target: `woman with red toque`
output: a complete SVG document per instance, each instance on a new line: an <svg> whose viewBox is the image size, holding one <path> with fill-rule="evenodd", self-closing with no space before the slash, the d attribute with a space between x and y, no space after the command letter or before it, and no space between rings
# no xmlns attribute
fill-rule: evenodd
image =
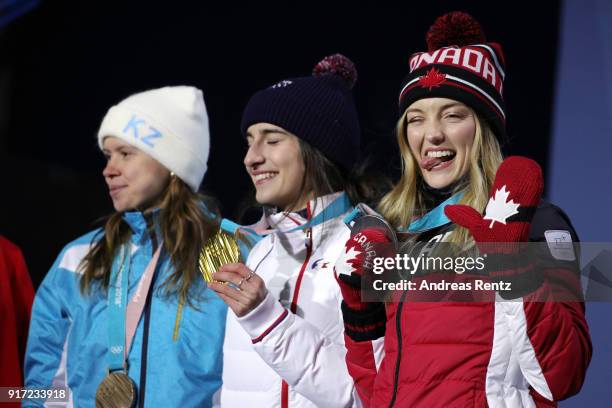
<svg viewBox="0 0 612 408"><path fill-rule="evenodd" d="M499 262L489 262L485 278L492 283L510 282L510 290L482 293L489 301L469 302L418 302L410 291L395 292L392 301L365 302L359 294L364 268L363 255L338 261L336 268L342 290L348 366L364 405L375 407L550 407L579 391L584 380L592 349L579 292L575 293L577 258L570 245L567 253L547 252L548 264L538 267L532 262L521 262L517 252L500 255L500 247L488 247L489 254ZM434 246L437 241L485 250L488 243L501 243L515 249L523 242L576 242L578 238L568 218L558 207L541 200L543 184L540 167L533 161L519 156L503 159L499 145L505 134L505 110L502 92L504 76L504 59L500 45L487 42L478 23L468 14L456 12L441 16L427 33L428 51L414 54L410 59L410 71L403 82L399 98L400 117L397 127L397 136L404 165L401 180L382 201L378 210L394 228L407 231L413 242ZM360 240L349 239L346 252L360 253L372 242L382 242L386 239L370 229L361 233ZM381 362L376 359L372 346L384 338L385 357ZM413 282L437 278L418 270ZM451 272L459 282L468 278Z"/></svg>

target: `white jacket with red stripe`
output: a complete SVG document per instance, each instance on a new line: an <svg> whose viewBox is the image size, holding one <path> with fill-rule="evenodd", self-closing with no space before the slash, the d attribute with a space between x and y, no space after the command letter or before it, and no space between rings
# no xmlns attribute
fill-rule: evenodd
<svg viewBox="0 0 612 408"><path fill-rule="evenodd" d="M244 317L238 318L232 312L228 311L224 349L223 385L221 391L221 404L223 408L244 407L347 407L361 407L360 401L345 363L344 329L340 306L342 298L333 271L334 264L349 237L349 230L343 223L344 214L307 229L286 233L316 216L341 194L335 193L310 201L307 206L307 218L295 213L285 214L279 213L266 216L263 220L268 228L274 228L277 232L269 235L257 244L250 253L246 265L265 280L269 294L260 305Z"/></svg>

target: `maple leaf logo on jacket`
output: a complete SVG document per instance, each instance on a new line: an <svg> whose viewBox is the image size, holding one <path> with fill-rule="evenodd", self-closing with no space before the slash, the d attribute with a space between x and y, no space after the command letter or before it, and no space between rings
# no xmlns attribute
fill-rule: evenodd
<svg viewBox="0 0 612 408"><path fill-rule="evenodd" d="M446 74L441 73L433 66L426 74L420 77L418 82L421 87L426 88L431 92L432 88L441 86L446 80Z"/></svg>
<svg viewBox="0 0 612 408"><path fill-rule="evenodd" d="M513 215L518 213L519 204L513 202L513 200L507 201L509 193L506 189L505 184L502 188L497 190L494 197L491 197L487 205L483 219L491 220L491 224L488 227L492 229L495 222L499 222L505 225L506 223L506 219Z"/></svg>

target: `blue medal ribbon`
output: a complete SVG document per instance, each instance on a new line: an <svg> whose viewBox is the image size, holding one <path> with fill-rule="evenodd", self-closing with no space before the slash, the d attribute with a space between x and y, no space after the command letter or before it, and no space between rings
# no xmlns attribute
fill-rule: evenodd
<svg viewBox="0 0 612 408"><path fill-rule="evenodd" d="M235 237L239 229L242 233L243 239L235 239L236 242L240 250L242 258L245 262L252 247L265 237L250 228L243 226L223 217L220 224L220 229Z"/></svg>
<svg viewBox="0 0 612 408"><path fill-rule="evenodd" d="M433 209L421 217L411 222L408 227L407 232L412 233L419 233L433 229L449 223L451 222L445 214L443 209L448 205L456 205L462 198L464 193L461 191L448 198ZM406 228L401 231L406 232Z"/></svg>
<svg viewBox="0 0 612 408"><path fill-rule="evenodd" d="M313 227L335 218L349 211L352 207L347 194L344 192L319 213L309 221L302 225L289 230L288 233Z"/></svg>
<svg viewBox="0 0 612 408"><path fill-rule="evenodd" d="M343 191L336 199L310 220L304 224L286 231L286 233L312 228L327 221L342 215L352 209L352 206L347 194ZM235 236L236 232L240 229L241 232L245 232L245 234L254 245L265 237L266 235L260 234L251 228L242 226L234 222L224 218L221 222L221 229Z"/></svg>
<svg viewBox="0 0 612 408"><path fill-rule="evenodd" d="M125 349L126 314L128 289L128 280L129 270L126 270L125 266L130 264L129 255L129 250L126 244L121 247L121 256L115 257L112 265L107 304L109 321L108 322L108 336L109 346L107 356L109 372L120 370L126 370L125 363L125 359L127 352Z"/></svg>

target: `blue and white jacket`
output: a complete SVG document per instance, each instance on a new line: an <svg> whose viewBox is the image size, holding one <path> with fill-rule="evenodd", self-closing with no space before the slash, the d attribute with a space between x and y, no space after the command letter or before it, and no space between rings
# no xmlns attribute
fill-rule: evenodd
<svg viewBox="0 0 612 408"><path fill-rule="evenodd" d="M91 247L92 240L96 238L97 229L70 243L63 249L39 288L33 306L25 363L25 383L28 388L69 387L70 402L59 406L76 407L94 407L96 389L107 374L108 324L106 292L98 290L84 297L80 291L78 266ZM195 293L199 295L194 302L197 310L185 304L179 315L178 296L166 296L160 287L173 270L170 260L166 255L159 262L150 305L150 322L147 345L146 372L141 373L144 315L140 318L128 357L128 374L134 380L139 394L142 379L146 378L144 397L144 407L211 407L213 396L221 385L222 351L227 308L220 298L199 279L194 284ZM140 278L153 255L153 245L142 212L132 212L124 214L124 219L132 230L128 299L132 297ZM25 402L22 406L42 406L43 400Z"/></svg>

